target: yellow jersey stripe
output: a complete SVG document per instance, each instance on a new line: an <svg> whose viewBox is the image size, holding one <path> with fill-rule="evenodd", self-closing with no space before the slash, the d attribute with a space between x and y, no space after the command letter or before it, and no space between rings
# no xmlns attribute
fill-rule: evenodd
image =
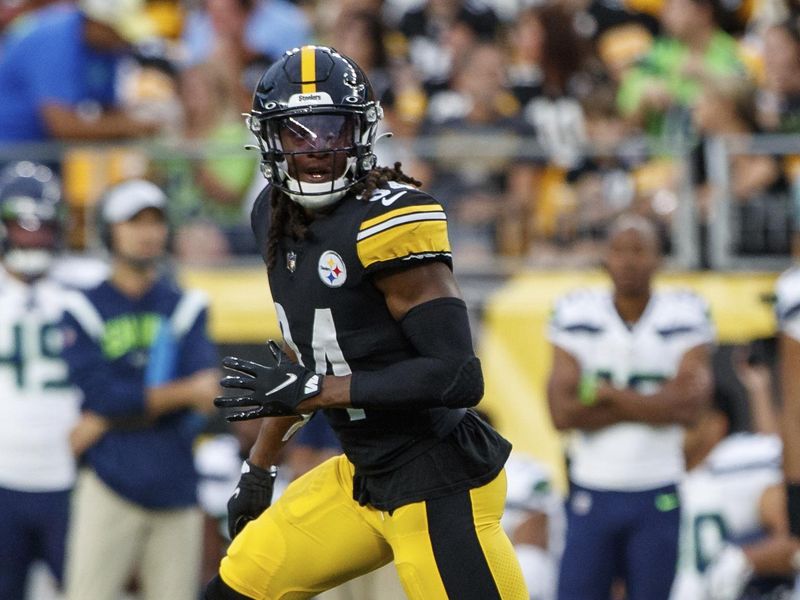
<svg viewBox="0 0 800 600"><path fill-rule="evenodd" d="M431 212L435 211L440 212L443 210L440 204L429 204L427 205L407 206L390 211L386 213L365 221L361 223L360 230L362 231L380 223L398 216L414 213L423 212Z"/></svg>
<svg viewBox="0 0 800 600"><path fill-rule="evenodd" d="M366 268L373 264L398 259L403 259L430 254L450 254L450 248L446 220L436 220L414 221L387 229L357 242L357 252L362 265Z"/></svg>
<svg viewBox="0 0 800 600"><path fill-rule="evenodd" d="M316 46L304 46L301 50L301 82L302 80L301 91L304 94L313 93L317 91L316 78Z"/></svg>

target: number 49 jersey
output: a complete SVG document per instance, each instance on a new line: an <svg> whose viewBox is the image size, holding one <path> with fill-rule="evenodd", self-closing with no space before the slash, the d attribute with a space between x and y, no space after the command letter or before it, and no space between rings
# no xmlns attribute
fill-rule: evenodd
<svg viewBox="0 0 800 600"><path fill-rule="evenodd" d="M575 357L583 374L604 378L617 387L634 389L644 395L656 392L665 381L674 377L684 354L693 347L714 342L714 333L706 303L694 293L683 291L660 291L653 294L643 314L635 324L625 324L616 310L610 291L584 290L569 294L558 302L549 329L549 341ZM652 489L677 482L683 474L682 429L676 425L655 427L642 423L624 422L594 431L578 431L571 441L571 477L576 483L593 489L627 491Z"/></svg>
<svg viewBox="0 0 800 600"><path fill-rule="evenodd" d="M452 267L445 212L437 201L413 187L391 182L366 199L348 195L328 212L319 212L309 227L309 235L305 241L295 241L287 237L280 240L277 263L269 274L270 286L284 340L294 350L305 366L319 373L342 376L357 371L375 370L418 356L388 309L383 295L374 285L372 275L386 269L406 268L431 261L440 261ZM443 408L423 409L405 410L327 409L326 414L348 457L362 475L380 474L408 461L436 444L463 417L463 412ZM267 249L269 187L256 200L252 217L253 229L265 260Z"/></svg>
<svg viewBox="0 0 800 600"><path fill-rule="evenodd" d="M78 417L79 393L67 382L68 368L60 356L63 342L60 326L65 295L64 288L51 280L43 279L30 286L22 283L0 271L0 487L29 492L65 490L73 485L75 466L68 443L68 434Z"/></svg>

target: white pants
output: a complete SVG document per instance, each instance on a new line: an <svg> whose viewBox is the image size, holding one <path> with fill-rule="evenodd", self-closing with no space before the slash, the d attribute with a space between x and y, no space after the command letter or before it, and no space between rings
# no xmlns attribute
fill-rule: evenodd
<svg viewBox="0 0 800 600"><path fill-rule="evenodd" d="M132 575L136 574L142 600L196 600L199 594L202 545L202 517L199 508L168 510L148 510L124 499L107 487L92 470L82 470L73 494L71 521L67 544L66 571L66 600L119 600Z"/></svg>

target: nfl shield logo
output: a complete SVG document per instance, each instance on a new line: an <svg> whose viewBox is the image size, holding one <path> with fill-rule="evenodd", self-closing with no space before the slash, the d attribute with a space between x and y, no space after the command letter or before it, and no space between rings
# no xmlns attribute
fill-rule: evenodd
<svg viewBox="0 0 800 600"><path fill-rule="evenodd" d="M286 257L286 266L288 270L292 273L294 273L296 268L296 264L297 256L294 251L288 251Z"/></svg>

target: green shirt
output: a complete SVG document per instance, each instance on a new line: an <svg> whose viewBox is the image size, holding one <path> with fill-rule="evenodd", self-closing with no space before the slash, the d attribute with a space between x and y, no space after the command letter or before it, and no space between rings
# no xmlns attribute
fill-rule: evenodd
<svg viewBox="0 0 800 600"><path fill-rule="evenodd" d="M619 109L623 115L630 115L637 110L646 85L654 80L663 83L681 106L690 107L698 97L703 87L702 81L684 74L684 66L691 57L690 49L683 43L673 38L662 37L657 40L651 49L624 77L619 90L617 100ZM718 30L713 36L702 59L706 70L717 76L745 75L745 68L739 57L737 42L730 35ZM648 134L661 135L663 126L663 113L652 112L645 116L645 129Z"/></svg>

